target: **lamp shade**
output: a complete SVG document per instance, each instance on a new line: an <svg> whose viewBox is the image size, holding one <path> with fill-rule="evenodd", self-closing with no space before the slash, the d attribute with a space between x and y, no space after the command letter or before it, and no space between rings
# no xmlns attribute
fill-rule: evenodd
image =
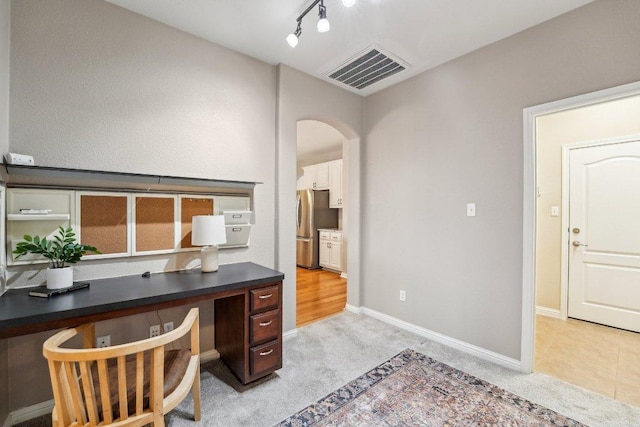
<svg viewBox="0 0 640 427"><path fill-rule="evenodd" d="M226 243L226 231L224 217L223 215L198 215L192 217L192 244L198 246L205 246L216 245Z"/></svg>

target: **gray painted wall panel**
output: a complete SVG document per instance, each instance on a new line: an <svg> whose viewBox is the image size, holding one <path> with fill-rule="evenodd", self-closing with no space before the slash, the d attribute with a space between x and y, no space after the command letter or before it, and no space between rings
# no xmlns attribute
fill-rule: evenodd
<svg viewBox="0 0 640 427"><path fill-rule="evenodd" d="M11 3L11 47L10 146L12 151L33 155L38 165L260 182L255 191L256 223L252 228L250 249L226 249L220 253L221 263L251 261L270 267L274 267L275 199L275 120L276 68L100 0L21 0ZM41 353L41 344L51 332L6 340L0 348L0 379L9 359L10 411L51 399L47 368ZM199 252L82 262L75 267L78 280L177 269L199 264ZM185 316L182 307L170 310L101 323L98 328L119 340L130 341L147 336L149 325L172 319L177 326ZM213 348L212 309L204 303L201 315L201 347L204 352ZM43 276L28 268L12 268L15 284L40 284ZM8 342L8 356L1 353Z"/></svg>
<svg viewBox="0 0 640 427"><path fill-rule="evenodd" d="M520 358L522 275L522 254L523 108L634 81L640 79L640 57L637 50L640 33L640 8L635 0L598 1L426 72L407 81L366 98L365 193L363 259L363 296L364 306L515 359ZM466 218L465 206L468 202L477 202L477 217ZM407 291L407 303L401 303L398 297L400 288Z"/></svg>

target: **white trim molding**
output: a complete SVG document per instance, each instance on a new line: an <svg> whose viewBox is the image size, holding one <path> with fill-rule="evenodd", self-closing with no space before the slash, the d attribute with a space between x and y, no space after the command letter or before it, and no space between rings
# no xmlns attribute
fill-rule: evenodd
<svg viewBox="0 0 640 427"><path fill-rule="evenodd" d="M340 278L347 279L348 279L347 274L348 273L343 272L340 274Z"/></svg>
<svg viewBox="0 0 640 427"><path fill-rule="evenodd" d="M205 363L214 360L216 360L220 358L220 354L219 353L216 349L206 351L200 353L200 364Z"/></svg>
<svg viewBox="0 0 640 427"><path fill-rule="evenodd" d="M11 412L5 422L5 426L11 426L44 415L49 414L53 411L54 405L54 400L52 399L47 401L38 403L33 405L21 408L17 410Z"/></svg>
<svg viewBox="0 0 640 427"><path fill-rule="evenodd" d="M465 342L413 324L379 312L363 307L360 309L363 314L394 326L431 340L437 342L482 359L510 369L517 370L521 370L521 362L517 360Z"/></svg>
<svg viewBox="0 0 640 427"><path fill-rule="evenodd" d="M536 315L540 315L548 317L556 318L558 319L565 320L567 319L566 314L564 317L563 315L561 311L562 310L553 309L546 307L540 306L536 306Z"/></svg>
<svg viewBox="0 0 640 427"><path fill-rule="evenodd" d="M523 251L522 282L522 321L521 344L521 371L530 374L533 370L533 365L535 346L535 271L536 261L535 257L537 184L536 171L536 119L541 116L629 97L640 95L640 81L628 84L527 108L523 110Z"/></svg>
<svg viewBox="0 0 640 427"><path fill-rule="evenodd" d="M362 312L362 311L361 307L357 307L346 303L345 310L356 314L361 314Z"/></svg>
<svg viewBox="0 0 640 427"><path fill-rule="evenodd" d="M289 331L283 332L282 337L283 337L283 341L286 340L296 337L298 333L298 329L296 328L290 330Z"/></svg>

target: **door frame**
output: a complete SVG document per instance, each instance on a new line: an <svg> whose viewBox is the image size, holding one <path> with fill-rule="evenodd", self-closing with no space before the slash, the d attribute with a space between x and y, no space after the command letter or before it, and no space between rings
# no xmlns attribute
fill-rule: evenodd
<svg viewBox="0 0 640 427"><path fill-rule="evenodd" d="M533 373L533 366L535 347L535 309L536 221L537 191L536 162L537 140L535 124L538 117L559 112L629 97L640 94L640 81L624 85L526 108L523 111L523 231L522 301L522 318L520 370L525 373ZM563 217L567 211L563 208Z"/></svg>
<svg viewBox="0 0 640 427"><path fill-rule="evenodd" d="M569 221L570 203L570 155L572 150L602 146L621 144L640 140L640 135L631 135L633 136L618 137L589 141L571 143L562 145L562 199L561 204L562 208L561 223L562 236L560 298L560 318L564 320L568 318L569 265L569 235L568 230L570 225Z"/></svg>

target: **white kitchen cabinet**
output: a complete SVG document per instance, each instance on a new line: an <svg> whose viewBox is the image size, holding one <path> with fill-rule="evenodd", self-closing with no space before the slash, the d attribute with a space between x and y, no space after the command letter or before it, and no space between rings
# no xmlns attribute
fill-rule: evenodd
<svg viewBox="0 0 640 427"><path fill-rule="evenodd" d="M303 167L304 175L305 187L310 189L319 190L325 190L329 189L329 162L325 162L314 165Z"/></svg>
<svg viewBox="0 0 640 427"><path fill-rule="evenodd" d="M337 271L342 271L342 234L340 231L330 230L320 230L319 251L319 264L325 268Z"/></svg>
<svg viewBox="0 0 640 427"><path fill-rule="evenodd" d="M330 203L330 208L342 208L344 204L343 201L343 163L342 159L330 162L329 163L329 181Z"/></svg>

